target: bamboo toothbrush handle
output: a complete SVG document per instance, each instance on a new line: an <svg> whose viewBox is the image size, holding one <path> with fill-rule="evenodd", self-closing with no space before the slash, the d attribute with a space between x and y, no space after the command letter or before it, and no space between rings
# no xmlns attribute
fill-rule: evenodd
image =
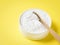
<svg viewBox="0 0 60 45"><path fill-rule="evenodd" d="M46 27L44 28L47 28L51 34L56 40L60 42L60 36L54 31L50 28L48 26L44 21L45 20L42 20L40 16L35 12L33 12L38 18L41 23Z"/></svg>

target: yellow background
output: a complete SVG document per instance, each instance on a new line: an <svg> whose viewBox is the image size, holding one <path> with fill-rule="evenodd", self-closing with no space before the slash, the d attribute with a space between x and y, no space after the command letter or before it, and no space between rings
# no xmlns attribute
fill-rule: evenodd
<svg viewBox="0 0 60 45"><path fill-rule="evenodd" d="M23 35L19 32L19 28L18 19L20 15L20 14L24 13L22 12L24 11L31 8L36 8L41 9L47 12L50 16L53 22L52 27L57 33L58 34L60 35L60 0L0 0L0 45L59 45L59 43L50 35L46 37L46 39L39 41L35 41L29 40L23 37ZM20 30L21 30L21 29L20 28Z"/></svg>

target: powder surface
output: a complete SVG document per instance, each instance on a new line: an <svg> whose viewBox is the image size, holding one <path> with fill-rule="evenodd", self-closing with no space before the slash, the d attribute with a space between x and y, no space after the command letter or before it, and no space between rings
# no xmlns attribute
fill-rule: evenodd
<svg viewBox="0 0 60 45"><path fill-rule="evenodd" d="M40 15L42 19L46 22L49 27L51 26L51 22L50 18L47 13L43 12L42 10L32 9L30 10L29 10L23 13L23 15L21 17L21 21L22 27L25 29L23 30L29 33L30 33L34 34L32 33L36 34L41 33L45 33L43 32L47 33L49 31L42 25L41 21L40 23L38 18L34 13L33 15L33 11L34 11Z"/></svg>

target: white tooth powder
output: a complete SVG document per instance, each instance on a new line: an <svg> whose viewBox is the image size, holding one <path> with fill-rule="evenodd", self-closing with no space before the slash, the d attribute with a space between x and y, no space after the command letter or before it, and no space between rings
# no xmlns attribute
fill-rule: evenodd
<svg viewBox="0 0 60 45"><path fill-rule="evenodd" d="M20 25L22 29L23 30L21 30L24 35L25 36L29 38L30 39L35 40L39 40L45 38L48 34L49 32L43 25L39 20L37 16L33 13L33 11L37 13L39 13L37 14L41 16L40 17L45 21L43 22L47 22L46 23L50 28L51 26L51 20L48 14L45 12L41 10L37 9L32 9L25 11L20 18L19 22L20 20Z"/></svg>

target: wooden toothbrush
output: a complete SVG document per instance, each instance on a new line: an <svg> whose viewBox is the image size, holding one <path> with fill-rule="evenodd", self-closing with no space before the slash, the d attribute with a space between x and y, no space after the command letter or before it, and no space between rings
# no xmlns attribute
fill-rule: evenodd
<svg viewBox="0 0 60 45"><path fill-rule="evenodd" d="M38 15L40 14L37 14L37 13L33 11L33 15L34 14L38 17L39 21L43 24L45 28L47 28L53 37L59 42L60 42L60 37L52 28L48 28L50 27L43 21L45 20L41 20L43 19Z"/></svg>

